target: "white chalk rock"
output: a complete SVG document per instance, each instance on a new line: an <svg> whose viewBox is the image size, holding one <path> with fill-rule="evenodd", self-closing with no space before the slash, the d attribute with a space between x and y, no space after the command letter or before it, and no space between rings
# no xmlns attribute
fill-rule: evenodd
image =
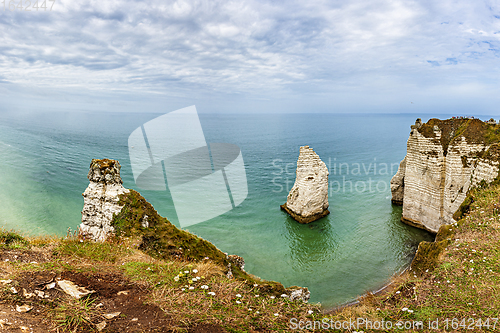
<svg viewBox="0 0 500 333"><path fill-rule="evenodd" d="M120 176L120 165L118 161L106 159L92 159L88 176L90 183L83 194L84 200L84 206L82 212L82 222L80 225L80 233L96 241L102 241L115 231L111 224L114 214L118 214L122 208L118 203L120 194L127 193L130 191L122 186L122 180Z"/></svg>
<svg viewBox="0 0 500 333"><path fill-rule="evenodd" d="M441 225L454 223L453 215L464 201L469 190L483 181L489 183L498 177L500 149L498 142L488 142L487 132L494 130L495 125L484 123L477 119L452 119L441 121L433 118L426 124L417 124L413 125L407 144L407 155L401 163L398 171L391 181L392 201L403 205L402 222L436 233Z"/></svg>
<svg viewBox="0 0 500 333"><path fill-rule="evenodd" d="M79 299L84 296L94 293L94 291L91 291L84 288L75 284L71 281L67 280L61 280L57 281L58 286L67 294L75 298Z"/></svg>
<svg viewBox="0 0 500 333"><path fill-rule="evenodd" d="M309 223L319 219L329 214L328 191L328 169L325 164L310 146L304 146L300 148L299 158L297 162L296 179L293 187L288 195L286 204L281 205L281 208L291 215L294 219L301 223Z"/></svg>

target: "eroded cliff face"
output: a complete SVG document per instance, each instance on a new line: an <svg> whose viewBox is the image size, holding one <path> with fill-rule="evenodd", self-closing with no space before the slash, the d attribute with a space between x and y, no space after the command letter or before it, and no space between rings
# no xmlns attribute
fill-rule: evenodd
<svg viewBox="0 0 500 333"><path fill-rule="evenodd" d="M297 162L296 177L295 183L287 197L287 202L280 207L287 212L296 220L301 223L310 223L329 214L328 191L328 177L329 173L325 164L310 146L300 147L299 157Z"/></svg>
<svg viewBox="0 0 500 333"><path fill-rule="evenodd" d="M436 233L441 225L454 223L453 215L458 209L466 197L470 188L476 186L483 180L488 183L494 180L499 174L500 149L498 143L500 139L500 125L485 123L477 119L452 119L444 120L432 119L424 125L418 120L412 127L407 144L407 155L401 163L398 171L391 181L392 203L403 205L402 221L406 223Z"/></svg>
<svg viewBox="0 0 500 333"><path fill-rule="evenodd" d="M118 161L107 159L93 159L90 165L88 176L90 183L83 194L84 200L84 205L82 213L82 222L80 225L80 233L91 239L98 241L104 241L114 230L111 224L113 218L113 214L118 214L122 208L118 203L120 194L130 192L122 186L122 180L120 176L120 165Z"/></svg>

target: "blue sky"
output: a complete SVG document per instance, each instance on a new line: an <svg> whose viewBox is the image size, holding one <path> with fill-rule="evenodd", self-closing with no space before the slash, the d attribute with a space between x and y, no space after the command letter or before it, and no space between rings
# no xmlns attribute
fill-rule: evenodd
<svg viewBox="0 0 500 333"><path fill-rule="evenodd" d="M79 110L148 112L166 112L195 104L200 112L390 112L476 114L500 114L500 3L496 1L445 0L427 1L395 0L293 1L104 1L56 0L51 11L0 10L0 110Z"/></svg>

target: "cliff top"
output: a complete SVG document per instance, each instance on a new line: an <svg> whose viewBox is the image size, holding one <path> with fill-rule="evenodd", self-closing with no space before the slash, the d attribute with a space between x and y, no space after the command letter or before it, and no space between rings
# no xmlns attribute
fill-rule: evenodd
<svg viewBox="0 0 500 333"><path fill-rule="evenodd" d="M123 184L120 174L121 165L117 160L107 159L92 159L90 165L89 172L87 177L90 181L99 183L99 182L107 184Z"/></svg>
<svg viewBox="0 0 500 333"><path fill-rule="evenodd" d="M459 138L464 137L468 143L480 143L488 145L500 143L500 125L482 121L478 119L467 119L453 118L442 120L436 118L432 118L428 122L423 124L419 127L417 129L422 135L428 138L436 138L436 133L435 128L437 127L441 133L440 141L445 152L447 151L449 145Z"/></svg>

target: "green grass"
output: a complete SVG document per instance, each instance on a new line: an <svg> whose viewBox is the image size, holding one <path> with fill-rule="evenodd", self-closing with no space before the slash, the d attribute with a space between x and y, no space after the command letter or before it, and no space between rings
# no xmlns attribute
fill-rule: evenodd
<svg viewBox="0 0 500 333"><path fill-rule="evenodd" d="M64 332L95 331L94 326L100 318L99 312L95 306L96 299L87 298L77 299L79 300L69 299L65 302L61 302L56 308L51 311L51 314L57 324L57 328Z"/></svg>
<svg viewBox="0 0 500 333"><path fill-rule="evenodd" d="M134 281L141 281L149 283L155 287L170 286L170 287L177 286L181 284L174 281L174 277L180 272L191 268L184 265L175 263L161 264L154 264L142 262L127 262L122 265L125 275Z"/></svg>
<svg viewBox="0 0 500 333"><path fill-rule="evenodd" d="M116 231L117 236L122 237L130 237L139 239L139 244L138 248L154 258L165 260L179 260L190 261L194 263L202 261L206 258L223 267L227 267L229 262L225 254L211 243L186 231L179 229L172 224L165 218L159 215L150 203L145 200L138 192L130 189L130 193L121 194L119 204L124 206L119 214L113 216L112 224ZM264 285L271 292L277 294L281 294L286 290L280 282L264 281L243 271L238 267L232 264L232 273L235 278L253 284L257 283ZM146 219L149 227L145 228L142 225Z"/></svg>
<svg viewBox="0 0 500 333"><path fill-rule="evenodd" d="M188 260L201 260L206 257L218 263L226 265L228 264L225 254L209 242L186 231L177 228L166 219L158 214L151 204L144 199L138 192L130 189L130 193L121 194L119 204L124 206L118 215L114 215L112 224L115 229L118 236L141 236L141 241L139 248L155 258L166 259L181 257ZM141 226L146 219L149 227L145 228Z"/></svg>
<svg viewBox="0 0 500 333"><path fill-rule="evenodd" d="M112 242L95 243L90 241L84 241L76 239L69 239L61 241L59 246L54 250L54 254L87 259L96 261L113 263L117 261L119 258L131 253L131 250Z"/></svg>
<svg viewBox="0 0 500 333"><path fill-rule="evenodd" d="M10 231L8 232L1 229L0 230L0 249L29 249L30 245L28 241L17 233Z"/></svg>
<svg viewBox="0 0 500 333"><path fill-rule="evenodd" d="M37 264L14 262L1 262L2 268L10 274L3 277L15 279L21 272L30 271L62 271L108 272L123 272L123 278L139 283L148 290L147 302L155 304L168 313L172 321L183 327L193 327L200 323L220 325L230 332L285 332L290 331L290 318L307 321L321 320L343 321L361 318L389 321L421 321L426 324L431 321L448 319L448 331L467 331L459 327L455 330L451 326L451 320L469 318L498 318L500 310L500 222L500 184L481 186L470 192L466 206L459 211L457 225L441 227L434 242L421 242L410 272L396 279L383 295L365 295L359 304L328 314L322 314L318 305L290 301L275 294L277 289L272 284L244 274L235 279L227 279L225 261L196 259L202 252L193 257L188 255L175 256L180 245L197 239L171 228L167 220L153 214L138 195L133 194L126 214L117 217L123 235L105 243L81 242L77 239L30 242L12 232L0 231L0 243L5 249L20 246L50 250L54 255L50 261ZM61 299L51 305L51 313L60 331L89 331L99 319L94 304L90 300L76 301ZM152 233L173 231L169 238L155 247L148 245L147 237L152 235L141 228L142 213L153 217ZM13 303L21 302L20 296L9 293L9 286L1 289L2 300ZM483 331L496 331L500 325L495 328L481 327ZM365 332L377 332L381 331L361 328ZM125 224L127 218L131 218L132 225ZM442 326L434 332L446 332ZM203 245L201 249L216 251ZM152 256L139 252L138 247ZM89 265L89 261L103 264ZM169 249L168 243L176 246ZM201 279L192 281L197 275ZM162 256L158 251L166 251Z"/></svg>

